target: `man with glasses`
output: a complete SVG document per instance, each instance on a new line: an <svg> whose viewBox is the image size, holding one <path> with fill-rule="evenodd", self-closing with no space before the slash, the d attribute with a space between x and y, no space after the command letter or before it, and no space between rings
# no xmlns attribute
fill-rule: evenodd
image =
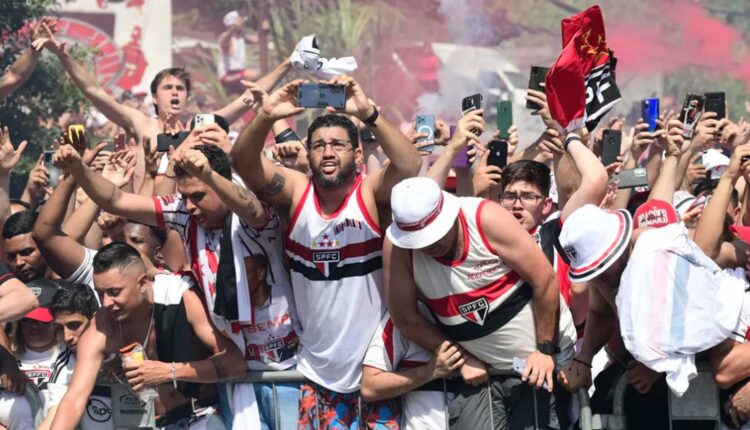
<svg viewBox="0 0 750 430"><path fill-rule="evenodd" d="M520 160L509 164L503 169L499 195L490 197L509 211L513 216L532 237L541 248L557 273L561 293L573 312L574 319L578 325L585 319L586 309L582 309L578 313L578 306L571 302L571 297L578 293L585 296L586 290L574 291L567 275L569 268L566 258L560 250L558 239L563 224L568 215L586 204L599 205L606 192L608 176L600 160L584 145L574 145L555 162L556 176L559 180L559 206L562 210L559 218L544 222L553 210L553 202L549 196L551 185L550 169L542 163L530 160Z"/></svg>
<svg viewBox="0 0 750 430"><path fill-rule="evenodd" d="M312 177L291 169L275 165L263 155L263 143L274 122L301 113L305 109L297 106L297 92L302 81L295 81L268 96L252 123L242 131L232 150L233 167L260 198L272 203L288 214L290 221L285 249L291 265L292 284L302 331L299 336L301 348L298 354L298 370L313 382L302 385L299 429L339 427L351 428L365 421L367 426L397 424L398 415L394 410L398 402L371 404L358 402L363 359L371 337L384 312L382 265L382 225L389 221L391 188L400 180L417 175L422 161L412 143L371 104L358 83L348 76L340 76L327 83L343 85L346 92L345 108L341 112L355 117L369 126L390 162L385 168L365 178L355 170L362 157L357 127L348 117L339 115L326 115L316 118L308 129L308 159Z"/></svg>

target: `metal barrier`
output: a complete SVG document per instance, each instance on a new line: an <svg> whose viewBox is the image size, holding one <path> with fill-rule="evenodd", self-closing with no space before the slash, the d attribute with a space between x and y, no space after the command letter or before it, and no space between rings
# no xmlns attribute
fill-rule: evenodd
<svg viewBox="0 0 750 430"><path fill-rule="evenodd" d="M274 430L279 430L279 412L276 394L276 383L304 382L308 382L307 378L299 372L295 370L285 370L283 371L256 371L248 372L244 378L232 382L270 383L272 387L273 399L276 425ZM581 389L576 393L580 404L580 414L579 423L581 430L589 430L602 429L607 427L595 427L594 424L598 416L592 416L589 394L587 390ZM513 376L517 378L518 374L511 370L503 371L490 369L490 375L495 376ZM449 427L447 420L448 415L447 411L448 403L446 384L444 382L443 387L444 409L446 413L446 428ZM358 411L358 423L362 423L359 409ZM456 373L451 378L461 377ZM536 415L536 400L535 402L535 417ZM320 429L319 421L317 427ZM536 391L533 392L535 397Z"/></svg>
<svg viewBox="0 0 750 430"><path fill-rule="evenodd" d="M689 388L682 398L677 398L668 388L669 429L673 429L673 421L677 420L698 421L714 421L718 424L720 420L720 404L718 400L718 390L715 385L709 368L705 365L700 365L698 369L699 373L697 378L693 379ZM613 398L613 409L612 414L593 414L591 426L592 430L626 430L627 426L625 406L625 395L628 384L623 374L619 379L615 387Z"/></svg>

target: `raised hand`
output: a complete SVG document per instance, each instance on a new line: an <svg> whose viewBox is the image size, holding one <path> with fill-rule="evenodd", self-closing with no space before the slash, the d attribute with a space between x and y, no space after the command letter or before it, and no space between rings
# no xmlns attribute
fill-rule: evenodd
<svg viewBox="0 0 750 430"><path fill-rule="evenodd" d="M253 82L245 80L241 80L240 83L247 88L246 89L242 96L243 97L242 101L252 109L257 111L264 103L269 94L264 90Z"/></svg>
<svg viewBox="0 0 750 430"><path fill-rule="evenodd" d="M8 127L6 126L0 129L0 175L8 175L12 169L16 167L21 158L23 152L27 145L28 141L23 141L19 144L17 149L14 148L11 142Z"/></svg>
<svg viewBox="0 0 750 430"><path fill-rule="evenodd" d="M205 155L198 150L192 149L183 153L177 165L184 169L189 174L205 182L210 178L212 171L211 167Z"/></svg>
<svg viewBox="0 0 750 430"><path fill-rule="evenodd" d="M149 138L144 138L142 143L145 156L145 167L146 173L152 177L156 177L157 176L163 154L157 151L156 145L150 145L151 139Z"/></svg>
<svg viewBox="0 0 750 430"><path fill-rule="evenodd" d="M33 198L42 198L46 188L49 184L49 173L44 164L44 153L39 158L33 169L30 171L26 187L26 189Z"/></svg>
<svg viewBox="0 0 750 430"><path fill-rule="evenodd" d="M328 111L332 113L336 112L345 113L356 117L363 121L369 117L374 112L375 108L370 102L362 88L351 76L345 75L339 75L325 83L332 84L339 84L344 86L346 91L346 100L344 109L336 109L332 107L327 107Z"/></svg>
<svg viewBox="0 0 750 430"><path fill-rule="evenodd" d="M114 153L102 171L102 177L103 177L113 183L118 188L125 186L130 180L135 169L136 156L135 151L125 150Z"/></svg>
<svg viewBox="0 0 750 430"><path fill-rule="evenodd" d="M471 147L467 153L471 164L478 154L478 147L480 142L476 130L480 133L485 131L485 122L482 116L483 109L475 110L468 113L459 120L453 136L447 146L457 150L461 149L466 146Z"/></svg>
<svg viewBox="0 0 750 430"><path fill-rule="evenodd" d="M57 55L64 54L67 52L67 41L60 41L55 38L56 21L54 21L49 18L43 18L42 20L34 30L34 39L31 46L36 51L40 51L45 48Z"/></svg>
<svg viewBox="0 0 750 430"><path fill-rule="evenodd" d="M305 108L296 105L298 86L306 81L302 80L296 80L278 89L268 96L263 103L262 110L269 118L275 121L296 115L304 111Z"/></svg>
<svg viewBox="0 0 750 430"><path fill-rule="evenodd" d="M82 163L81 155L70 145L62 145L53 156L53 165L68 173L74 169L78 169L81 167Z"/></svg>
<svg viewBox="0 0 750 430"><path fill-rule="evenodd" d="M538 116L542 119L543 123L549 128L556 129L558 126L551 116L548 105L546 95L544 92L529 89L525 100L535 103L539 108L536 110L532 111L531 115Z"/></svg>
<svg viewBox="0 0 750 430"><path fill-rule="evenodd" d="M499 185L502 177L502 170L500 167L493 165L487 165L487 160L490 152L485 150L480 159L478 166L474 172L472 178L473 189L476 196L480 196L488 198L493 188Z"/></svg>

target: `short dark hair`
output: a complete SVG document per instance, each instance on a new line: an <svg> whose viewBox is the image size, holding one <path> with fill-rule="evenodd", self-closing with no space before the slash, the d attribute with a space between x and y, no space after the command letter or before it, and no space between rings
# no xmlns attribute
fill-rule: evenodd
<svg viewBox="0 0 750 430"><path fill-rule="evenodd" d="M143 266L143 261L139 252L134 248L126 243L118 242L113 242L101 248L94 257L93 262L94 274L104 273L114 269L123 269L135 264L139 264Z"/></svg>
<svg viewBox="0 0 750 430"><path fill-rule="evenodd" d="M169 68L163 69L157 73L157 74L151 82L150 86L151 94L154 95L156 94L158 87L162 80L169 76L173 76L178 78L182 80L185 84L187 95L189 96L191 89L191 85L190 74L183 68L179 68L173 67ZM158 114L158 107L155 102L154 105L155 113Z"/></svg>
<svg viewBox="0 0 750 430"><path fill-rule="evenodd" d="M151 82L150 87L152 95L156 94L158 87L162 80L169 76L173 76L178 78L184 81L187 93L189 94L191 90L190 74L183 68L171 67L173 68L165 68L158 72Z"/></svg>
<svg viewBox="0 0 750 430"><path fill-rule="evenodd" d="M702 180L698 182L694 189L693 195L697 196L701 194L708 195L712 195L718 185L719 179L712 179L707 177ZM739 194L736 188L732 188L731 199L731 203L736 207L740 205L739 198Z"/></svg>
<svg viewBox="0 0 750 430"><path fill-rule="evenodd" d="M31 233L38 216L37 212L29 210L26 210L15 213L8 218L5 223L2 230L2 235L3 239L7 239L24 234Z"/></svg>
<svg viewBox="0 0 750 430"><path fill-rule="evenodd" d="M61 288L56 292L52 303L48 308L56 317L60 312L77 313L81 314L87 318L91 319L99 307L97 299L92 289L88 285L80 283L73 283L65 281L57 281Z"/></svg>
<svg viewBox="0 0 750 430"><path fill-rule="evenodd" d="M22 200L18 199L10 199L9 202L12 206L14 204L19 205L23 207L27 210L32 210L32 208L30 204Z"/></svg>
<svg viewBox="0 0 750 430"><path fill-rule="evenodd" d="M209 144L200 144L192 148L203 153L208 160L211 169L226 179L231 180L231 166L228 158L225 152L217 146ZM188 172L179 166L174 166L174 174L177 178L189 176Z"/></svg>
<svg viewBox="0 0 750 430"><path fill-rule="evenodd" d="M167 239L167 230L158 227L145 224L132 220L128 220L128 223L137 225L141 225L148 228L152 236L158 241L160 245L164 245Z"/></svg>
<svg viewBox="0 0 750 430"><path fill-rule="evenodd" d="M507 165L502 171L501 188L503 191L511 184L518 181L523 181L536 186L544 197L548 197L551 185L550 170L547 166L536 161L528 160L518 160Z"/></svg>
<svg viewBox="0 0 750 430"><path fill-rule="evenodd" d="M345 129L354 149L358 148L359 140L359 133L355 124L348 118L346 116L334 114L328 114L317 117L308 128L307 139L308 148L310 148L312 144L312 136L315 131L320 128L336 127L340 127Z"/></svg>

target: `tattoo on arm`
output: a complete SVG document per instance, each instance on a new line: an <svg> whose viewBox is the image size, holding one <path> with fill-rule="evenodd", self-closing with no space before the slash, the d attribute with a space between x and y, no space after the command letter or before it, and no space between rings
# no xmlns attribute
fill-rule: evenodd
<svg viewBox="0 0 750 430"><path fill-rule="evenodd" d="M246 203L246 206L254 216L258 216L265 213L261 204L257 197L246 189L238 184L232 183L233 188L239 199Z"/></svg>
<svg viewBox="0 0 750 430"><path fill-rule="evenodd" d="M275 173L272 178L270 182L258 193L263 198L271 198L279 195L282 191L285 185L285 180L284 176L279 173Z"/></svg>
<svg viewBox="0 0 750 430"><path fill-rule="evenodd" d="M208 358L212 364L216 372L217 378L217 382L222 382L227 379L226 372L220 358L217 356L212 356Z"/></svg>

